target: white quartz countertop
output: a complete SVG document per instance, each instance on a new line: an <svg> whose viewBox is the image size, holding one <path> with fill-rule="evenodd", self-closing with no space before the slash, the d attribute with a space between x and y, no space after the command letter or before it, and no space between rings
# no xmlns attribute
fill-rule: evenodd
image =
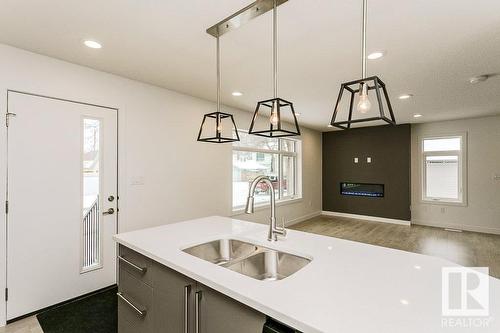
<svg viewBox="0 0 500 333"><path fill-rule="evenodd" d="M439 258L292 230L288 230L287 237L276 242L267 242L268 226L223 217L214 216L114 235L116 241L144 255L255 309L303 332L359 333L378 332L384 333L483 332L500 332L500 280L489 277L490 313L489 317L478 317L474 319L456 317L446 323L468 327L443 327L441 311L442 279L441 268L458 265ZM184 248L222 238L237 239L311 258L312 262L296 273L280 281L260 281L223 268L183 252Z"/></svg>

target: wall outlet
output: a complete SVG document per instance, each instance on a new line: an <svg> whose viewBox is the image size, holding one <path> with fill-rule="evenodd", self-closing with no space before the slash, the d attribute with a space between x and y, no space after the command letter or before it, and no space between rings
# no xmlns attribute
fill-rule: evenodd
<svg viewBox="0 0 500 333"><path fill-rule="evenodd" d="M445 207L441 207L440 212L441 210L442 215L443 214L446 212L446 208Z"/></svg>

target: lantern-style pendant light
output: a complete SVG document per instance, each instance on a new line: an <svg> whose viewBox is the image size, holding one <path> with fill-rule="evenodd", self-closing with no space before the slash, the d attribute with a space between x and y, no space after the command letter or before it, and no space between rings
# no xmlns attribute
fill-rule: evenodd
<svg viewBox="0 0 500 333"><path fill-rule="evenodd" d="M352 124L366 122L382 121L395 126L396 123L389 97L384 82L377 76L366 77L366 70L367 63L366 50L367 11L367 0L363 0L362 39L362 78L351 82L342 83L330 124L335 127L342 129L350 129ZM345 90L351 95L348 104L348 113L347 120L339 120L339 110L342 106L343 102L342 98ZM369 94L373 90L375 93L378 110L372 110L372 105ZM384 108L388 108L389 118L385 115ZM355 112L358 114L353 114L355 102L356 104Z"/></svg>
<svg viewBox="0 0 500 333"><path fill-rule="evenodd" d="M213 143L225 143L239 141L239 136L235 122L232 114L221 112L221 98L220 94L221 90L221 77L220 54L220 36L217 32L216 39L217 77L217 107L216 112L205 114L200 128L197 141Z"/></svg>
<svg viewBox="0 0 500 333"><path fill-rule="evenodd" d="M292 103L278 97L278 84L277 61L277 0L273 0L273 78L274 94L274 98L258 102L254 114L249 130L249 134L267 137L287 137L300 135L300 130ZM283 121L283 115L288 112L292 117L292 124Z"/></svg>

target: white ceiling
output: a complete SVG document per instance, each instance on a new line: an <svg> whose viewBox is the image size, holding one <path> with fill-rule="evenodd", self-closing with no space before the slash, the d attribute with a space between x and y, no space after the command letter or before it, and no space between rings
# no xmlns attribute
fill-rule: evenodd
<svg viewBox="0 0 500 333"><path fill-rule="evenodd" d="M3 0L0 15L0 42L53 57L215 101L215 39L204 32L208 27L250 3L251 0L70 0ZM381 59L368 62L368 74L377 74L387 84L398 123L414 122L413 113L423 114L419 122L461 118L500 113L500 75L476 85L469 84L468 79L475 75L500 73L500 0L370 0L368 16L368 51L387 50L387 55ZM341 82L358 79L360 75L360 38L361 0L290 0L279 8L279 43L280 97L294 102L295 109L301 113L300 123L325 131ZM222 37L223 103L253 112L257 101L272 97L271 64L271 14L267 14ZM104 44L101 50L88 49L81 43L85 39L94 39ZM400 101L396 97L403 93L415 94L412 100ZM243 97L230 96L233 90L243 91Z"/></svg>

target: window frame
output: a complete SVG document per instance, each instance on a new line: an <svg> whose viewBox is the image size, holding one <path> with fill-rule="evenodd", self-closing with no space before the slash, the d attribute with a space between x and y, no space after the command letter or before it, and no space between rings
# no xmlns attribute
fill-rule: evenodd
<svg viewBox="0 0 500 333"><path fill-rule="evenodd" d="M436 135L424 135L419 138L420 163L421 175L421 202L428 204L448 205L459 206L467 206L467 132L460 132L458 133L452 133ZM427 197L427 174L426 162L429 156L458 156L458 180L459 198L455 199L438 197ZM424 140L443 139L450 139L452 138L460 138L460 150L430 151L424 151Z"/></svg>
<svg viewBox="0 0 500 333"><path fill-rule="evenodd" d="M85 174L83 165L84 159L85 120L95 120L99 122L99 136L98 134L99 150L98 154L99 162L99 176L98 193L97 197L99 210L98 211L98 218L97 225L99 226L98 255L98 262L90 266L85 266L85 256L84 249L86 241L84 231L84 223L80 223L80 262L79 267L80 271L79 274L84 274L99 270L104 268L104 252L103 228L101 210L103 206L102 203L103 183L101 177L102 173L104 152L103 151L103 128L104 120L103 118L89 115L82 115L81 117L80 148L80 172L82 176L80 182L80 193L81 212L83 213L84 209L83 205L84 185L84 180Z"/></svg>
<svg viewBox="0 0 500 333"><path fill-rule="evenodd" d="M238 142L233 143L231 152L232 154L237 151L257 153L276 154L278 157L278 177L279 189L276 198L276 205L279 206L286 204L297 202L302 200L302 140L294 138L287 137L285 138L272 138L278 140L278 150L259 148L235 146ZM283 195L283 157L285 156L294 157L295 162L294 165L294 191L295 195ZM282 145L282 140L289 140L294 142L294 152L283 150ZM233 215L237 215L243 212L245 208L245 205L233 206L233 201L231 204ZM263 209L270 206L269 202L255 203L255 210ZM239 129L238 132L248 135L248 131ZM233 186L231 186L231 190L233 191ZM232 176L233 174L233 167L232 169Z"/></svg>

